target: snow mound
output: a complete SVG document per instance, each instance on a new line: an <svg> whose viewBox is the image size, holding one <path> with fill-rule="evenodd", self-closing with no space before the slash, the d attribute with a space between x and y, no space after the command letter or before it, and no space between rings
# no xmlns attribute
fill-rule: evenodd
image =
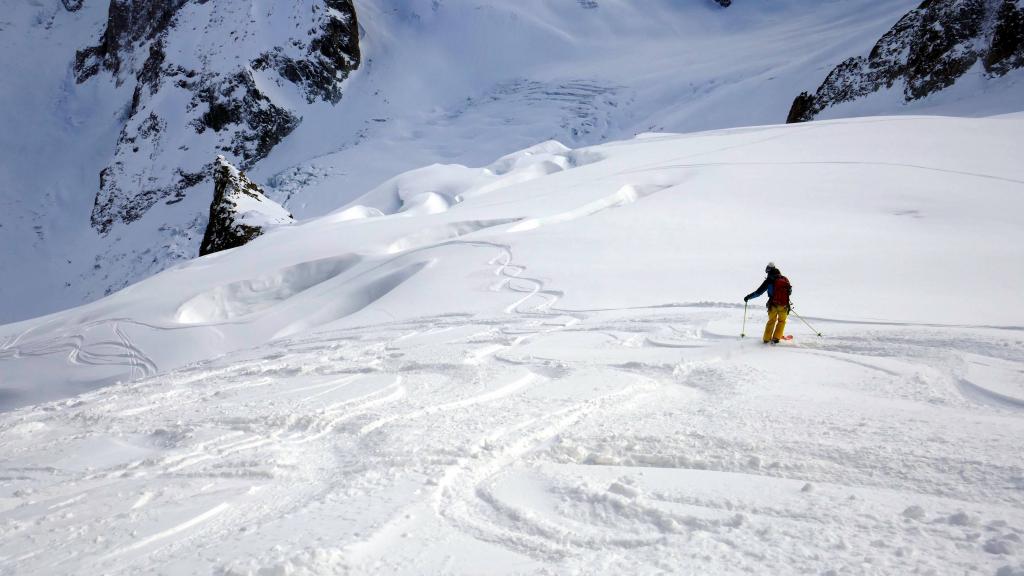
<svg viewBox="0 0 1024 576"><path fill-rule="evenodd" d="M323 219L333 222L344 222L348 221L379 217L385 215L379 209L360 205L357 205L341 210Z"/></svg>
<svg viewBox="0 0 1024 576"><path fill-rule="evenodd" d="M403 204L400 212L409 215L425 215L442 213L446 211L453 205L457 203L457 197L453 198L434 192L423 192L406 196L403 200Z"/></svg>
<svg viewBox="0 0 1024 576"><path fill-rule="evenodd" d="M273 335L274 339L301 333L315 327L347 317L370 306L409 280L419 272L431 264L428 259L396 267L393 269L368 275L355 279L345 287L342 293L318 299L314 302L305 302L300 309L292 311L298 313L291 316L293 320L287 323Z"/></svg>
<svg viewBox="0 0 1024 576"><path fill-rule="evenodd" d="M354 206L346 208L346 212L358 206L370 206L386 214L401 212L410 215L421 215L442 213L467 199L490 194L503 189L567 170L579 164L600 159L600 154L591 152L579 154L556 141L547 141L503 157L486 167L472 168L460 165L449 165L439 164L411 171L391 179L354 201Z"/></svg>
<svg viewBox="0 0 1024 576"><path fill-rule="evenodd" d="M195 296L181 306L176 315L177 320L185 325L225 321L247 316L271 307L293 296L343 273L361 260L357 255L346 255L340 257L323 259L290 266L275 273L223 285Z"/></svg>
<svg viewBox="0 0 1024 576"><path fill-rule="evenodd" d="M504 175L508 173L530 167L536 164L553 164L559 166L563 169L567 168L570 149L558 141L550 140L505 156L494 162L487 168L496 175Z"/></svg>

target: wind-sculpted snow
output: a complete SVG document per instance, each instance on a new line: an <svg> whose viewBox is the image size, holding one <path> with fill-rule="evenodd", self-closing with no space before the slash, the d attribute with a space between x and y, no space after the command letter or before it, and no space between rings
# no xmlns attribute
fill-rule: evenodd
<svg viewBox="0 0 1024 576"><path fill-rule="evenodd" d="M564 295L566 309L595 310L656 303L723 301L723 291L745 294L752 279L737 271L736 254L750 254L750 268L762 266L750 250L766 250L774 258L800 266L793 275L815 274L813 282L841 292L886 295L855 299L852 307L838 307L829 290L801 291L801 303L812 310L833 308L832 316L982 325L1024 325L1018 311L1004 307L1020 277L1013 239L1020 232L1012 218L1024 176L1011 157L1019 119L981 120L896 119L713 132L688 136L646 135L633 141L573 150L552 140L503 157L483 168L435 165L400 175L335 213L299 226L273 229L246 248L203 258L77 311L2 329L6 354L4 386L12 406L61 395L161 370L334 322L423 314L419 300L430 295L428 308L461 313L491 310L493 305L452 289L470 279L483 261L499 268L499 278L484 288L523 294L503 310L548 309ZM971 307L948 306L946 294L930 287L950 285L950 269L970 287L950 289L972 297ZM897 259L878 258L864 247L884 245L902 255ZM962 155L959 145L973 141L977 155ZM431 198L445 198L440 210L429 209ZM835 214L843 214L842 233L836 233ZM983 254L991 254L1003 265L991 267ZM84 357L94 369L67 362ZM807 247L828 247L807 258ZM884 134L886 146L871 144Z"/></svg>
<svg viewBox="0 0 1024 576"><path fill-rule="evenodd" d="M330 215L270 231L244 246L193 260L89 305L0 330L0 573L438 574L442 573L947 574L1013 575L1024 554L1024 379L1024 316L1015 292L1024 280L1024 230L1019 226L1024 170L1014 154L1021 118L968 119L878 118L673 135L655 134L578 150L547 141L478 168L436 164L399 176ZM771 258L797 286L788 342L773 347L738 335L756 332L767 316L761 303L742 304ZM446 197L445 211L418 210L424 197Z"/></svg>
<svg viewBox="0 0 1024 576"><path fill-rule="evenodd" d="M178 310L176 316L181 323L191 324L223 321L246 316L273 306L301 292L339 275L359 262L360 257L352 254L333 258L328 258L292 265L276 273L230 283L200 294L185 302Z"/></svg>
<svg viewBox="0 0 1024 576"><path fill-rule="evenodd" d="M210 162L221 153L299 220L320 217L406 171L434 164L484 166L501 156L552 138L576 149L647 132L690 131L780 122L795 93L821 82L822 70L869 46L917 0L822 2L795 0L735 3L726 10L710 0L588 1L507 0L246 2L166 0L59 2L10 2L0 20L0 74L11 88L0 92L0 155L0 244L0 269L19 269L0 286L0 321L20 320L93 301L198 255L208 220ZM406 209L438 214L458 202L443 190L424 190ZM564 165L536 165L539 176Z"/></svg>

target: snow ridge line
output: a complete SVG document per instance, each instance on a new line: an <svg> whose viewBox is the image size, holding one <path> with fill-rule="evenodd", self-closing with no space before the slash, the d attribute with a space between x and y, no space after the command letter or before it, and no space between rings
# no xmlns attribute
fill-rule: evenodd
<svg viewBox="0 0 1024 576"><path fill-rule="evenodd" d="M762 162L720 162L662 165L656 167L631 170L625 173L636 173L685 168L720 167L747 166L766 166L770 167L789 166L871 166L912 169L979 178L988 179L1016 184L1024 185L1024 180L1003 176L966 171L947 169L917 164L877 161L784 161Z"/></svg>

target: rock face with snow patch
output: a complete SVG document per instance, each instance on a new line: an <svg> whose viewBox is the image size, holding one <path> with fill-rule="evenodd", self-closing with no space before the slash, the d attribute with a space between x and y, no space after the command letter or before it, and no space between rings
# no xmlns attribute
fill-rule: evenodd
<svg viewBox="0 0 1024 576"><path fill-rule="evenodd" d="M810 120L828 107L858 99L882 90L902 86L904 102L921 99L951 86L979 63L987 77L998 77L1024 65L1024 0L926 0L919 7L905 15L878 41L868 55L849 58L834 69L814 94L803 92L794 100L787 119L790 123Z"/></svg>
<svg viewBox="0 0 1024 576"><path fill-rule="evenodd" d="M265 232L270 227L294 223L293 218L285 209L265 196L260 188L226 160L223 156L218 156L215 163L214 178L214 195L210 210L210 219L200 249L200 256L241 246Z"/></svg>
<svg viewBox="0 0 1024 576"><path fill-rule="evenodd" d="M178 202L191 189L203 182L212 167L204 161L214 151L228 154L244 169L250 168L300 124L302 107L319 102L338 103L342 97L341 83L360 63L356 14L351 0L313 0L272 3L258 7L252 2L213 3L202 0L111 0L105 30L97 45L77 52L75 71L78 83L101 81L105 75L119 86L127 84L135 86L112 161L103 169L91 219L93 227L104 234L117 222L129 223L143 216L157 201Z"/></svg>

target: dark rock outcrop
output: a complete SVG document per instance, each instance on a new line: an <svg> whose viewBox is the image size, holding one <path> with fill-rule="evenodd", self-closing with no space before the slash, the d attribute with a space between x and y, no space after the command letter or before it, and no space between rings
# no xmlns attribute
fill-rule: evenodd
<svg viewBox="0 0 1024 576"><path fill-rule="evenodd" d="M247 71L242 71L228 78L201 78L195 83L181 82L195 94L188 110L205 109L200 116L192 121L191 125L197 134L202 134L208 129L219 133L230 129L231 141L221 148L240 160L243 168L248 168L268 155L272 148L292 132L300 124L300 118L288 110L275 104L257 88L252 74Z"/></svg>
<svg viewBox="0 0 1024 576"><path fill-rule="evenodd" d="M126 118L111 162L102 171L90 222L100 233L107 233L116 222L133 223L158 202L177 203L187 196L188 190L207 180L211 166L205 161L213 153L227 154L243 169L250 169L301 124L301 100L309 104L321 101L337 104L342 98L342 83L360 64L358 25L352 0L315 0L303 10L289 9L286 2L253 12L249 2L210 3L206 0L110 0L107 25L97 45L78 52L75 69L78 82L99 81L108 74L118 86L133 86ZM286 102L274 98L296 90L302 99ZM260 88L275 84L284 89L268 91Z"/></svg>
<svg viewBox="0 0 1024 576"><path fill-rule="evenodd" d="M990 48L985 57L984 64L986 69L997 75L1003 75L1013 69L1024 67L1024 3L1020 0L1015 1L1005 0L999 10Z"/></svg>
<svg viewBox="0 0 1024 576"><path fill-rule="evenodd" d="M732 0L714 0L716 3L723 7L728 7L732 4Z"/></svg>
<svg viewBox="0 0 1024 576"><path fill-rule="evenodd" d="M814 94L803 92L794 100L787 119L790 123L810 120L830 106L855 100L884 89L901 86L905 102L914 101L949 87L981 61L986 75L999 77L1012 69L1024 66L1024 0L925 0L919 7L905 15L878 41L867 56L857 56L844 61L831 72Z"/></svg>
<svg viewBox="0 0 1024 576"><path fill-rule="evenodd" d="M261 189L227 161L223 156L218 156L214 164L214 194L210 209L209 221L200 248L200 256L244 245L265 232L270 227L294 223L293 218L283 207L267 198Z"/></svg>
<svg viewBox="0 0 1024 576"><path fill-rule="evenodd" d="M349 0L323 0L326 8L340 14L352 14L352 18L328 18L320 24L319 35L315 35L304 49L304 58L291 57L279 46L262 54L252 61L252 67L257 70L273 69L283 78L301 88L310 104L320 99L336 104L341 98L340 81L359 65L361 56L358 41L358 24Z"/></svg>
<svg viewBox="0 0 1024 576"><path fill-rule="evenodd" d="M189 0L110 0L107 25L98 45L79 51L76 57L76 75L79 83L83 82L104 69L117 75L121 67L122 60L135 44L153 40L170 26L176 13Z"/></svg>

